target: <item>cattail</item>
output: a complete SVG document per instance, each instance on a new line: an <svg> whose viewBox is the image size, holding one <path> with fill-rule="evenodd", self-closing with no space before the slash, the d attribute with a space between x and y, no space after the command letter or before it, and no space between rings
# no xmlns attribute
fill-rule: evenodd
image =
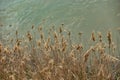
<svg viewBox="0 0 120 80"><path fill-rule="evenodd" d="M77 34L81 37L83 33L84 32L80 32Z"/></svg>
<svg viewBox="0 0 120 80"><path fill-rule="evenodd" d="M10 75L9 78L9 80L16 80L14 75Z"/></svg>
<svg viewBox="0 0 120 80"><path fill-rule="evenodd" d="M4 55L1 59L1 62L4 63L6 59L6 57Z"/></svg>
<svg viewBox="0 0 120 80"><path fill-rule="evenodd" d="M71 32L69 30L68 33L69 38L70 38Z"/></svg>
<svg viewBox="0 0 120 80"><path fill-rule="evenodd" d="M16 29L16 37L18 35L18 31Z"/></svg>
<svg viewBox="0 0 120 80"><path fill-rule="evenodd" d="M42 27L40 27L42 26L38 27L38 31L42 31Z"/></svg>
<svg viewBox="0 0 120 80"><path fill-rule="evenodd" d="M54 35L55 43L58 43L56 45L60 44L59 43L58 40L58 36L56 32L54 32Z"/></svg>
<svg viewBox="0 0 120 80"><path fill-rule="evenodd" d="M63 22L62 25L61 23L62 27L64 26Z"/></svg>
<svg viewBox="0 0 120 80"><path fill-rule="evenodd" d="M99 41L102 42L102 36L101 32L98 32Z"/></svg>
<svg viewBox="0 0 120 80"><path fill-rule="evenodd" d="M0 42L0 54L2 51L2 44Z"/></svg>
<svg viewBox="0 0 120 80"><path fill-rule="evenodd" d="M94 41L95 41L95 33L93 31L91 35L91 40Z"/></svg>
<svg viewBox="0 0 120 80"><path fill-rule="evenodd" d="M21 50L20 46L16 45L14 45L13 50L15 52L19 52L19 54Z"/></svg>
<svg viewBox="0 0 120 80"><path fill-rule="evenodd" d="M78 45L76 48L76 50L80 50L84 48L83 47L82 45Z"/></svg>
<svg viewBox="0 0 120 80"><path fill-rule="evenodd" d="M42 32L40 36L43 41L43 34Z"/></svg>
<svg viewBox="0 0 120 80"><path fill-rule="evenodd" d="M59 31L61 34L62 32L62 28L60 26Z"/></svg>
<svg viewBox="0 0 120 80"><path fill-rule="evenodd" d="M58 33L54 32L54 38L57 39L57 34Z"/></svg>
<svg viewBox="0 0 120 80"><path fill-rule="evenodd" d="M110 31L107 33L107 36L109 44L109 49L112 42L112 35Z"/></svg>
<svg viewBox="0 0 120 80"><path fill-rule="evenodd" d="M34 29L34 25L32 25L32 29Z"/></svg>
<svg viewBox="0 0 120 80"><path fill-rule="evenodd" d="M39 41L38 39L37 44L40 48L41 43L40 39Z"/></svg>
<svg viewBox="0 0 120 80"><path fill-rule="evenodd" d="M11 52L7 49L9 48L7 47L4 48L4 53L9 54Z"/></svg>
<svg viewBox="0 0 120 80"><path fill-rule="evenodd" d="M20 46L20 45L22 41L17 39L16 41L16 45L19 46Z"/></svg>
<svg viewBox="0 0 120 80"><path fill-rule="evenodd" d="M27 36L30 42L32 40L32 36L29 31L27 34Z"/></svg>

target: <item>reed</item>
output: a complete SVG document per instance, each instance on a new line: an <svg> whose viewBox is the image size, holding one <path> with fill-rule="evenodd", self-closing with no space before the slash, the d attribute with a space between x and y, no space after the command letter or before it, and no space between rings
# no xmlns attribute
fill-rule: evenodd
<svg viewBox="0 0 120 80"><path fill-rule="evenodd" d="M30 32L29 30L24 38L20 38L17 30L15 34L17 38L12 39L11 43L7 45L0 41L0 80L119 80L120 76L120 75L118 75L120 71L120 61L116 56L116 55L111 55L110 53L112 50L115 54L116 46L112 39L112 33L109 31L106 38L108 41L107 43L102 37L102 35L100 31L97 38L95 32L92 32L91 36L91 40L93 41L90 46L84 46L84 43L82 43L81 38L82 33L79 33L80 41L80 43L73 44L72 39L71 32L69 31L66 32L63 27L64 26L62 23L62 27L59 28L58 31L54 28L50 28L47 38L45 38L44 34L43 29L41 26L37 28L36 29L33 25ZM32 35L31 31L37 31L36 35ZM85 48L89 47L87 50ZM107 50L110 49L110 51Z"/></svg>

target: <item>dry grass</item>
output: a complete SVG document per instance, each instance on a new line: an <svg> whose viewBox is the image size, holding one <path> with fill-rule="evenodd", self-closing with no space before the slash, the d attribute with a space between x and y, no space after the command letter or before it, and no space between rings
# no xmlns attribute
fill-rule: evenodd
<svg viewBox="0 0 120 80"><path fill-rule="evenodd" d="M26 37L19 38L19 34L17 30L16 33L16 38L12 39L10 39L10 44L6 45L3 44L5 43L1 41L0 46L0 80L120 80L120 60L113 56L111 54L115 54L113 50L117 49L114 46L116 45L112 45L113 41L112 40L112 36L111 32L108 32L106 38L108 39L108 43L102 40L102 35L99 31L98 35L95 35L95 32L92 32L90 41L92 40L93 45L88 47L91 47L85 51L85 45L84 47L80 41L80 44L72 44L71 38L71 34L69 31L65 31L64 29L60 27L59 30L50 29L50 31L48 36L46 39L45 37L41 27L40 26L37 30L33 25L31 30L32 31L27 32ZM40 37L33 35L35 31L39 36Z"/></svg>

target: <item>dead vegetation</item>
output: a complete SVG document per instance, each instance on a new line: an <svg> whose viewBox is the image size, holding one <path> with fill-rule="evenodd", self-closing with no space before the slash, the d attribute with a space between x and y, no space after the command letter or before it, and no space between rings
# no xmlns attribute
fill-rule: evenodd
<svg viewBox="0 0 120 80"><path fill-rule="evenodd" d="M87 46L83 46L81 42L79 43L81 44L72 44L71 39L71 35L70 31L66 31L62 28L60 26L59 30L50 29L50 31L47 38L46 36L45 38L44 33L42 27L38 27L38 29L33 26L30 32L29 30L25 36L20 38L18 33L20 32L16 31L16 37L13 39L8 39L10 40L10 44L6 45L3 44L5 43L1 41L0 46L0 80L120 80L120 60L113 56L115 53L116 48L115 45L112 40L112 35L110 31L109 30L106 37L108 40L107 42L102 39L102 35L101 33L95 34L95 32L92 32L90 41L92 41L93 45L88 47L90 48L88 49L83 49ZM80 37L83 33L79 33ZM38 35L34 35L34 32L37 34ZM34 29L35 31L31 31Z"/></svg>

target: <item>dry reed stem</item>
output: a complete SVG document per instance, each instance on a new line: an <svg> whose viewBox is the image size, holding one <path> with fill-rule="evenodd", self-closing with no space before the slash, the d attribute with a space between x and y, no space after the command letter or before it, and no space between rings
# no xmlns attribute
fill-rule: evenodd
<svg viewBox="0 0 120 80"><path fill-rule="evenodd" d="M114 62L112 63L120 62L120 60L117 58L110 55L106 53L104 54L102 54L102 58L103 60L108 62L110 63Z"/></svg>
<svg viewBox="0 0 120 80"><path fill-rule="evenodd" d="M98 46L98 45L97 43L94 47L92 46L83 54L84 60L85 63L87 61L89 56L91 52L91 51L95 50Z"/></svg>
<svg viewBox="0 0 120 80"><path fill-rule="evenodd" d="M111 80L113 75L112 72L112 70L108 69L112 66L105 65L104 62L107 62L108 64L113 63L120 62L120 60L115 57L110 55L111 54L106 54L107 52L107 47L102 39L102 35L100 32L98 35L99 40L97 43L97 39L94 32L92 32L91 37L92 41L95 41L94 46L89 46L90 47L85 53L84 51L82 43L80 44L74 44L70 42L69 43L68 36L71 41L71 33L70 31L66 31L68 32L68 35L63 35L64 31L61 26L59 29L59 33L56 32L55 29L49 34L50 37L52 33L53 38L51 37L46 38L48 39L44 39L45 37L43 32L42 31L42 27L39 27L40 37L39 41L38 39L37 41L36 37L32 36L30 32L27 33L27 36L26 38L22 39L15 38L11 44L12 47L10 47L4 46L1 42L0 45L0 72L0 80L10 80L8 79L15 80L24 80L22 79L31 80L29 79L38 80L88 80L86 79L95 80L101 80L106 79ZM107 45L111 46L111 51L115 50L115 43L112 42L112 39L111 32L108 32L107 37L107 38L109 42ZM28 40L29 40L27 43L25 42L27 37ZM16 30L16 34L18 38L18 33ZM16 54L18 53L22 53L20 55ZM102 62L101 63L101 58L104 61ZM34 29L34 26L32 26L32 29ZM96 59L91 59L90 57L94 58ZM83 46L86 48L88 46ZM118 69L120 67L117 67L117 71ZM95 78L93 79L92 77L94 76ZM81 34L82 33L78 34L81 35ZM70 47L71 45L72 47L72 48ZM119 66L119 65L120 64L116 65ZM38 44L33 44L36 43ZM87 63L90 62L92 63Z"/></svg>
<svg viewBox="0 0 120 80"><path fill-rule="evenodd" d="M104 65L102 64L101 63L99 71L97 75L100 79L101 76L101 78L105 76L104 69Z"/></svg>
<svg viewBox="0 0 120 80"><path fill-rule="evenodd" d="M89 49L85 52L83 56L84 58L84 62L87 62L89 56L93 48L94 47L90 47L90 49Z"/></svg>

